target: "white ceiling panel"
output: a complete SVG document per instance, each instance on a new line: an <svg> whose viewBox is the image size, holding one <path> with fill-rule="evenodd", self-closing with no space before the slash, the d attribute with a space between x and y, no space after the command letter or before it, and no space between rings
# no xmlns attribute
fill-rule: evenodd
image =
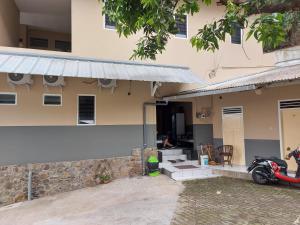
<svg viewBox="0 0 300 225"><path fill-rule="evenodd" d="M22 24L31 26L51 31L57 32L70 33L71 31L71 0L15 0L16 4L20 11L20 23Z"/></svg>

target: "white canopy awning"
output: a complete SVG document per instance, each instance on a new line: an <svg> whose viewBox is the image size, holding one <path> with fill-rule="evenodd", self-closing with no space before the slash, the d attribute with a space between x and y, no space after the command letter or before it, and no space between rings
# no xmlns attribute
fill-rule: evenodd
<svg viewBox="0 0 300 225"><path fill-rule="evenodd" d="M0 51L0 73L19 73L35 75L46 75L70 77L91 78L98 78L124 80L149 81L165 82L188 83L197 83L202 84L206 82L192 74L189 68L185 67L171 66L167 65L145 64L136 62L124 61L113 61L88 58L74 56L56 55L41 53L34 53L6 51Z"/></svg>
<svg viewBox="0 0 300 225"><path fill-rule="evenodd" d="M187 98L205 96L220 94L231 93L237 92L254 90L265 86L269 86L277 84L278 85L287 82L291 84L296 81L300 81L300 64L296 65L278 67L261 72L254 74L243 76L222 82L208 85L199 89L186 91L173 96L168 96L164 97L164 100L184 99Z"/></svg>

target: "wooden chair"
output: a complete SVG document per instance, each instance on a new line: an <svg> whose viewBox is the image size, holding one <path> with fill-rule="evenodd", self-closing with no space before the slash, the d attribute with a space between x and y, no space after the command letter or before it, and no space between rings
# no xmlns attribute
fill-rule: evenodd
<svg viewBox="0 0 300 225"><path fill-rule="evenodd" d="M198 148L197 147L198 160L200 166L201 162L200 156L203 155L208 155L209 159L209 161L213 161L213 145L210 144L204 145L203 144L202 149Z"/></svg>
<svg viewBox="0 0 300 225"><path fill-rule="evenodd" d="M233 149L233 146L231 145L224 145L219 147L218 146L217 151L218 151L220 156L223 157L222 163L223 167L227 161L228 165L232 166Z"/></svg>
<svg viewBox="0 0 300 225"><path fill-rule="evenodd" d="M209 158L209 161L214 161L214 155L213 151L214 153L213 145L209 144L207 145L206 145L204 149L206 155L207 154Z"/></svg>

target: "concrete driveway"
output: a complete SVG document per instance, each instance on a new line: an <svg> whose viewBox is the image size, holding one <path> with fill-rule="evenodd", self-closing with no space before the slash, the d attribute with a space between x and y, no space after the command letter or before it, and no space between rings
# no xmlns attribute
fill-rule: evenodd
<svg viewBox="0 0 300 225"><path fill-rule="evenodd" d="M176 207L176 203L179 195L183 188L181 184L170 179L164 175L154 178L147 177L139 178L130 178L117 180L109 184L75 191L44 198L0 208L0 224L3 225L120 225L142 225L146 224L157 225L169 225Z"/></svg>

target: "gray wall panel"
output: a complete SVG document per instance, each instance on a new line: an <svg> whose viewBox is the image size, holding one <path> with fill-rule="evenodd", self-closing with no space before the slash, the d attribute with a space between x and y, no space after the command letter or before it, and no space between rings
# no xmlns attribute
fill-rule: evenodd
<svg viewBox="0 0 300 225"><path fill-rule="evenodd" d="M246 165L249 165L253 160L255 156L270 157L272 156L280 158L280 141L278 140L265 140L249 139L245 139L245 151ZM223 145L223 139L218 138L214 138L214 146L215 148L219 146Z"/></svg>
<svg viewBox="0 0 300 225"><path fill-rule="evenodd" d="M201 144L208 144L213 143L213 125L211 124L194 124L193 127L194 142L194 146L195 150L197 145L198 146Z"/></svg>
<svg viewBox="0 0 300 225"><path fill-rule="evenodd" d="M113 126L51 126L29 127L0 127L0 165L9 164L16 164L61 161L66 161L104 158L118 156L129 156L133 148L142 147L142 125L115 125ZM149 147L155 145L156 133L156 125L147 125Z"/></svg>
<svg viewBox="0 0 300 225"><path fill-rule="evenodd" d="M148 147L156 147L157 143L156 145L157 133L157 129L156 125L147 125L147 130L146 128L147 136L147 143ZM142 138L141 141L142 143Z"/></svg>
<svg viewBox="0 0 300 225"><path fill-rule="evenodd" d="M271 157L271 156L280 158L281 157L280 152L280 141L278 140L263 140L249 139L245 139L245 143L246 161L246 165L248 165L253 161L254 157L254 156Z"/></svg>
<svg viewBox="0 0 300 225"><path fill-rule="evenodd" d="M223 139L221 138L214 138L213 140L213 144L214 148L216 148L223 145Z"/></svg>

